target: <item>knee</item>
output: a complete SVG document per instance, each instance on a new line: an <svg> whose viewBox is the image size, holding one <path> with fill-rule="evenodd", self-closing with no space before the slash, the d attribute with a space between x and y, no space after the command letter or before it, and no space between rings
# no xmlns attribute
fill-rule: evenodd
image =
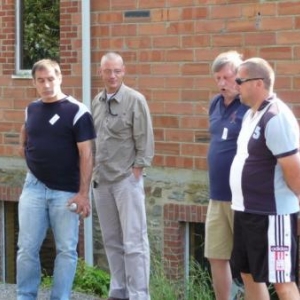
<svg viewBox="0 0 300 300"><path fill-rule="evenodd" d="M275 283L274 286L276 292L280 299L294 299L292 296L293 295L299 295L299 292L297 287L295 283L293 282L288 282L286 283ZM288 296L290 296L291 294L291 297ZM298 297L297 299L299 299Z"/></svg>

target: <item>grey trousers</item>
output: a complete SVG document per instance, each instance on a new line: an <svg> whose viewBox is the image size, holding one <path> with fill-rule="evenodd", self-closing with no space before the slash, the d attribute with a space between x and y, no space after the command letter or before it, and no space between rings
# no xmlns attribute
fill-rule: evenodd
<svg viewBox="0 0 300 300"><path fill-rule="evenodd" d="M106 253L110 269L111 277L109 296L119 298L128 298L131 300L150 300L149 287L150 259L145 207L145 195L144 191L143 176L137 179L132 175L117 183L101 183L95 188L93 188L94 199L102 233Z"/></svg>

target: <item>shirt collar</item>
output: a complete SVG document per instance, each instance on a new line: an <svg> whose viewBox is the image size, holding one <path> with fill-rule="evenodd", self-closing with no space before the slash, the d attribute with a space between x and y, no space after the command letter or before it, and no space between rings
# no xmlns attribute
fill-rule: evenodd
<svg viewBox="0 0 300 300"><path fill-rule="evenodd" d="M112 99L118 102L119 103L121 102L122 96L124 92L124 87L126 86L122 83L118 90L117 91L110 99L112 100ZM106 90L103 90L99 97L99 100L102 101L106 101Z"/></svg>

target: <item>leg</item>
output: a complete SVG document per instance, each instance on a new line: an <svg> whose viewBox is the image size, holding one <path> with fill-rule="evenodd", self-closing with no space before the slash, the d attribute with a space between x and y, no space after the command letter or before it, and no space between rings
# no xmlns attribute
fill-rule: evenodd
<svg viewBox="0 0 300 300"><path fill-rule="evenodd" d="M31 174L27 174L22 193L20 197L19 206L19 231L18 242L17 265L17 300L34 300L36 299L41 276L41 269L39 257L39 252L47 231L49 224L48 216L45 198L45 187Z"/></svg>
<svg viewBox="0 0 300 300"><path fill-rule="evenodd" d="M213 286L215 294L216 300L228 300L230 297L231 288L232 282L230 265L228 260L213 259L209 259L211 270L213 281Z"/></svg>
<svg viewBox="0 0 300 300"><path fill-rule="evenodd" d="M79 215L70 211L67 207L67 201L74 196L74 193L60 191L56 191L47 189L49 207L50 223L53 231L56 247L56 256L54 265L53 284L50 300L66 300L70 299L70 296L77 265L77 250L79 227Z"/></svg>
<svg viewBox="0 0 300 300"><path fill-rule="evenodd" d="M232 283L232 275L229 260L231 255L233 240L233 213L230 206L230 202L210 200L207 212L207 215L205 227L205 255L209 260L211 268L214 292L215 294L216 300L226 300L230 299Z"/></svg>
<svg viewBox="0 0 300 300"><path fill-rule="evenodd" d="M120 222L119 213L113 196L111 192L111 185L101 183L98 187L93 189L94 199L102 234L103 241L109 265L111 278L109 296L117 298L128 298L128 294L126 280L124 256L123 234Z"/></svg>
<svg viewBox="0 0 300 300"><path fill-rule="evenodd" d="M279 299L284 300L299 300L300 298L298 289L294 281L295 281L297 265L297 253L298 249L297 244L297 230L298 214L285 215L269 216L268 241L269 239L269 263L268 267L269 271L269 277L273 283Z"/></svg>
<svg viewBox="0 0 300 300"><path fill-rule="evenodd" d="M275 282L274 287L278 296L280 300L299 300L300 298L299 291L295 283L296 282L288 282L286 283L276 283Z"/></svg>
<svg viewBox="0 0 300 300"><path fill-rule="evenodd" d="M132 175L114 186L114 193L117 205L120 215L120 220L123 232L123 238L125 257L124 255L125 262L126 276L130 300L150 300L149 289L150 257L149 244L147 232L147 227L145 205L145 198L143 182L143 177L137 179Z"/></svg>
<svg viewBox="0 0 300 300"><path fill-rule="evenodd" d="M242 278L244 283L245 291L245 300L268 300L270 299L269 294L267 287L265 283L260 283L254 282L253 278L251 274L241 273Z"/></svg>

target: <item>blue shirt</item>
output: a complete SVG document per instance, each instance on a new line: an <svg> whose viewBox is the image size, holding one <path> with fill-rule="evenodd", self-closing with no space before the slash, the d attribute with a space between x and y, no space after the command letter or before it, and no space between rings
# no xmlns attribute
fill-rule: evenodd
<svg viewBox="0 0 300 300"><path fill-rule="evenodd" d="M46 103L40 100L36 100L29 104L26 110L26 114L25 125L27 137L25 151L26 161L29 169L33 174L36 177L48 187L52 189L74 192L78 192L80 180L79 157L77 143L95 138L95 134L92 117L86 106L73 98L69 96L56 102Z"/></svg>
<svg viewBox="0 0 300 300"><path fill-rule="evenodd" d="M224 99L222 95L218 95L212 99L209 109L209 119L210 123L209 130L211 138L208 154L209 183L210 189L210 199L222 201L231 201L232 196L229 181L229 176L231 164L236 153L237 145L237 140L241 127L242 120L245 113L249 108L241 103L238 97L234 99L234 101L227 106L224 105Z"/></svg>

